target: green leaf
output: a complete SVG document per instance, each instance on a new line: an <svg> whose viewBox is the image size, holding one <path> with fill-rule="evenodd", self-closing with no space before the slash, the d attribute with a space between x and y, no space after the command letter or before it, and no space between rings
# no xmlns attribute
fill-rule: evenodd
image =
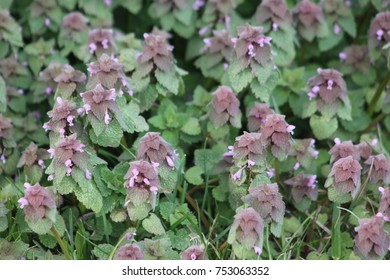
<svg viewBox="0 0 390 280"><path fill-rule="evenodd" d="M174 71L169 72L165 72L158 70L155 71L155 76L158 82L159 83L166 88L172 93L176 95L178 94L179 90L179 80L176 75Z"/></svg>
<svg viewBox="0 0 390 280"><path fill-rule="evenodd" d="M96 213L99 213L103 205L103 199L101 195L94 184L93 185L92 180L85 180L85 185L81 186L77 186L74 191L77 198L80 202L84 204L85 207L92 210Z"/></svg>
<svg viewBox="0 0 390 280"><path fill-rule="evenodd" d="M219 156L221 156L213 150L209 149L199 149L195 151L195 165L199 167L203 170L206 175L211 173L211 172L215 165L219 160Z"/></svg>
<svg viewBox="0 0 390 280"><path fill-rule="evenodd" d="M38 234L43 235L49 233L51 228L53 224L53 222L47 218L42 218L44 219L41 219L36 222L32 223L28 221L26 221L29 226L31 230Z"/></svg>
<svg viewBox="0 0 390 280"><path fill-rule="evenodd" d="M150 216L142 221L142 225L146 231L155 235L161 235L165 234L165 231L162 225L160 220L155 214L151 213Z"/></svg>
<svg viewBox="0 0 390 280"><path fill-rule="evenodd" d="M92 252L99 260L108 260L109 257L111 253L114 249L114 247L113 245L104 243L105 244L100 244L95 247Z"/></svg>
<svg viewBox="0 0 390 280"><path fill-rule="evenodd" d="M161 215L164 220L169 221L169 219L170 215L174 213L177 206L175 205L177 204L168 201L164 201L159 204L160 212Z"/></svg>
<svg viewBox="0 0 390 280"><path fill-rule="evenodd" d="M113 119L108 125L102 124L105 126L103 131L97 136L94 129L90 129L90 138L92 142L101 146L106 147L117 147L120 145L120 141L123 135L122 129L121 128L117 120Z"/></svg>
<svg viewBox="0 0 390 280"><path fill-rule="evenodd" d="M199 166L193 166L186 171L185 176L186 179L190 184L195 185L200 185L203 183L203 179L201 175L204 173L204 169Z"/></svg>
<svg viewBox="0 0 390 280"><path fill-rule="evenodd" d="M253 78L253 76L250 69L248 68L244 70L235 75L229 73L230 82L233 89L236 93L238 93L242 91L245 87L247 87L252 80Z"/></svg>
<svg viewBox="0 0 390 280"><path fill-rule="evenodd" d="M181 131L189 135L197 135L201 133L201 127L200 127L198 119L194 118L189 118L187 122L181 127Z"/></svg>
<svg viewBox="0 0 390 280"><path fill-rule="evenodd" d="M116 114L116 117L122 129L129 133L139 132L144 131L148 131L149 127L145 120L141 115L140 117L140 109L138 105L136 103L132 102L126 105L124 102L118 102L118 105L120 109L120 114Z"/></svg>
<svg viewBox="0 0 390 280"><path fill-rule="evenodd" d="M330 119L329 119L315 115L312 115L310 119L310 125L316 138L320 140L327 139L329 139L336 131L338 127L338 123L336 118Z"/></svg>

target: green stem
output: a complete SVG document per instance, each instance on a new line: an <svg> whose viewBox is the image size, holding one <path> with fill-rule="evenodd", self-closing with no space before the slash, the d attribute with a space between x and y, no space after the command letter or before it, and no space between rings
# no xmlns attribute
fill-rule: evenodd
<svg viewBox="0 0 390 280"><path fill-rule="evenodd" d="M66 246L58 233L54 227L54 225L51 229L51 232L54 236L57 241L57 242L61 248L62 251L64 255L67 260L72 260L72 258L69 253L66 247Z"/></svg>
<svg viewBox="0 0 390 280"><path fill-rule="evenodd" d="M382 113L375 117L372 121L367 127L367 128L363 130L363 134L366 133L370 132L370 130L374 127L382 120L386 117L386 114L382 112Z"/></svg>
<svg viewBox="0 0 390 280"><path fill-rule="evenodd" d="M119 246L123 241L126 237L126 234L125 233L122 237L117 243L110 254L108 258L108 260L112 260L116 251L117 250Z"/></svg>
<svg viewBox="0 0 390 280"><path fill-rule="evenodd" d="M332 233L331 238L332 256L334 260L340 260L341 258L341 240L340 221L340 217L341 213L340 204L336 203L335 202L333 206L332 221Z"/></svg>
<svg viewBox="0 0 390 280"><path fill-rule="evenodd" d="M390 70L386 75L384 79L378 87L370 103L367 111L369 116L373 116L372 115L374 112L376 105L380 98L383 91L390 80Z"/></svg>
<svg viewBox="0 0 390 280"><path fill-rule="evenodd" d="M269 260L272 260L272 256L269 242L270 233L269 232L269 225L267 225L266 228L266 240L265 240L268 253Z"/></svg>

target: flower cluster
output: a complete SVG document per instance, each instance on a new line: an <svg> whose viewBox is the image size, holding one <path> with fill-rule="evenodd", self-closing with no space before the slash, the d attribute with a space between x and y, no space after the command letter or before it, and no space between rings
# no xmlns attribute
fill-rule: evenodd
<svg viewBox="0 0 390 280"><path fill-rule="evenodd" d="M248 130L251 132L258 132L260 129L262 124L264 123L267 116L274 113L269 107L268 105L269 104L256 102L247 113L248 123Z"/></svg>
<svg viewBox="0 0 390 280"><path fill-rule="evenodd" d="M91 179L91 174L87 167L87 163L88 157L84 149L85 145L81 141L77 139L77 135L75 133L60 139L54 148L50 148L48 151L50 154L50 158L54 158L55 176L59 175L62 173L68 176L72 175L72 169L76 167L84 171L86 179Z"/></svg>
<svg viewBox="0 0 390 280"><path fill-rule="evenodd" d="M296 171L301 165L305 168L309 168L312 162L312 160L317 158L319 153L314 147L315 143L314 139L309 138L307 139L295 139L295 140L292 145L289 152L289 156L293 156L297 158L297 163L293 166Z"/></svg>
<svg viewBox="0 0 390 280"><path fill-rule="evenodd" d="M295 128L295 126L288 124L285 120L285 116L277 114L270 114L265 117L260 130L261 136L260 136L263 146L270 146L273 155L281 160L285 159L291 146L291 133L292 135Z"/></svg>
<svg viewBox="0 0 390 280"><path fill-rule="evenodd" d="M240 209L234 217L234 221L230 229L228 238L228 242L234 246L232 247L238 247L237 250L234 250L235 254L242 258L246 257L244 252L256 252L257 254L261 253L261 249L263 244L263 237L264 225L263 220L259 214L252 208L246 208L244 209Z"/></svg>
<svg viewBox="0 0 390 280"><path fill-rule="evenodd" d="M374 184L379 182L380 181L381 181L386 184L390 184L390 160L386 158L386 156L382 154L378 154L380 155L374 155L369 157L364 163L366 166L366 170L367 172L371 172L370 175L370 179ZM371 168L372 165L372 170Z"/></svg>
<svg viewBox="0 0 390 280"><path fill-rule="evenodd" d="M51 118L48 122L43 125L43 128L47 131L52 131L59 134L63 138L68 131L69 133L69 127L74 126L75 119L77 118L78 114L76 107L76 104L67 100L63 100L61 97L57 97L56 102L52 110L46 114Z"/></svg>
<svg viewBox="0 0 390 280"><path fill-rule="evenodd" d="M26 217L27 221L31 223L35 223L44 218L48 218L49 220L54 221L54 215L56 212L56 205L54 195L49 189L43 187L37 182L34 186L28 183L24 183L25 191L25 196L19 199L18 201L20 205L19 207L23 209Z"/></svg>
<svg viewBox="0 0 390 280"><path fill-rule="evenodd" d="M108 125L112 119L109 112L116 112L119 110L115 101L116 96L115 93L115 89L106 90L100 83L94 89L86 91L80 94L83 99L84 104L83 107L84 112L88 115L90 111L94 117L96 117L98 121L103 122Z"/></svg>
<svg viewBox="0 0 390 280"><path fill-rule="evenodd" d="M224 29L225 30L214 30L211 37L205 38L203 40L205 46L201 49L202 56L195 62L196 66L200 68L205 77L214 77L219 80L227 69L230 61L233 50L234 45L232 41L232 37L228 31Z"/></svg>
<svg viewBox="0 0 390 280"><path fill-rule="evenodd" d="M256 73L257 69L256 64L262 65L263 67L271 63L272 59L271 46L271 42L272 38L264 35L261 27L255 27L248 25L240 26L237 29L238 38L234 38L232 39L235 44L235 53L238 59L239 59L245 68L251 64L252 72Z"/></svg>
<svg viewBox="0 0 390 280"><path fill-rule="evenodd" d="M90 76L87 84L87 88L91 89L95 88L99 84L103 85L107 89L111 89L115 88L119 92L122 86L127 86L126 78L123 72L123 64L119 63L118 59L108 55L104 53L100 56L98 60L92 62L87 65L87 69Z"/></svg>
<svg viewBox="0 0 390 280"><path fill-rule="evenodd" d="M382 216L378 215L373 217L359 220L359 226L355 228L357 234L355 238L355 245L358 252L360 254L365 258L373 259L382 258L384 257L389 249L390 243L390 238L383 228L384 224L384 220Z"/></svg>
<svg viewBox="0 0 390 280"><path fill-rule="evenodd" d="M224 125L229 121L232 126L239 128L241 127L241 112L239 107L240 103L233 91L229 87L225 86L220 86L213 94L213 98L211 103L212 105L209 112L209 117L214 126L218 128Z"/></svg>
<svg viewBox="0 0 390 280"><path fill-rule="evenodd" d="M383 213L384 217L388 217L386 218L390 219L390 188L383 189L385 188L381 187L379 189L381 196L379 207L379 212L382 213Z"/></svg>
<svg viewBox="0 0 390 280"><path fill-rule="evenodd" d="M301 171L298 175L292 178L285 181L285 184L292 186L291 192L293 198L296 203L300 203L304 197L305 196L309 198L310 200L315 201L317 198L318 193L317 182L317 175L309 174L307 175L302 172Z"/></svg>
<svg viewBox="0 0 390 280"><path fill-rule="evenodd" d="M283 222L283 218L285 211L285 204L279 192L278 185L276 184L263 184L265 185L253 186L249 188L249 194L243 197L243 201L251 206L264 220L268 222L273 221L279 224Z"/></svg>
<svg viewBox="0 0 390 280"><path fill-rule="evenodd" d="M263 152L264 154L264 148L261 142L261 133L252 133L244 132L244 134L236 138L236 142L232 150L233 155L233 159L234 159L236 163L244 159L246 165L249 167L253 166L256 162L260 162L264 157Z"/></svg>
<svg viewBox="0 0 390 280"><path fill-rule="evenodd" d="M144 255L140 247L136 244L127 244L118 248L116 252L115 251L114 259L117 260L142 260L144 259Z"/></svg>
<svg viewBox="0 0 390 280"><path fill-rule="evenodd" d="M192 246L191 246L182 252L181 257L182 260L207 260L208 258L207 254L205 250L205 246L203 245L194 245Z"/></svg>
<svg viewBox="0 0 390 280"><path fill-rule="evenodd" d="M390 11L385 11L387 12L378 13L371 23L369 30L369 35L368 44L370 51L370 57L372 61L377 60L382 52L381 48L389 42L390 42L390 33L389 35L390 27Z"/></svg>
<svg viewBox="0 0 390 280"><path fill-rule="evenodd" d="M20 159L17 166L20 167L24 166L31 167L36 164L42 168L44 170L45 166L44 160L48 159L49 155L47 151L47 150L40 148L33 142L31 142L28 147L24 150Z"/></svg>
<svg viewBox="0 0 390 280"><path fill-rule="evenodd" d="M341 158L334 163L331 170L329 176L333 178L333 185L335 189L340 195L349 194L354 195L356 190L360 187L361 181L361 173L362 167L359 162L359 161L355 159L351 156L346 156L348 157Z"/></svg>
<svg viewBox="0 0 390 280"><path fill-rule="evenodd" d="M285 0L263 0L258 7L254 16L256 23L261 24L270 23L274 31L278 30L279 26L285 23L291 23L291 14L289 10Z"/></svg>
<svg viewBox="0 0 390 280"><path fill-rule="evenodd" d="M345 66L343 70L343 73L351 74L355 71L358 71L366 74L369 72L370 62L368 54L369 54L368 47L364 45L350 45L352 46L347 47L344 51L339 54L339 57L342 62Z"/></svg>
<svg viewBox="0 0 390 280"><path fill-rule="evenodd" d="M324 37L325 34L323 30L324 28L324 18L323 13L321 7L314 3L309 0L303 0L296 5L292 11L294 20L296 22L299 33L302 37L308 41L312 41L316 37L320 37L318 38Z"/></svg>
<svg viewBox="0 0 390 280"><path fill-rule="evenodd" d="M115 53L116 46L113 37L113 30L111 29L106 29L98 28L100 29L95 29L89 32L88 39L88 45L89 51L91 54L95 54L99 57L100 56L104 53L108 54L112 54Z"/></svg>
<svg viewBox="0 0 390 280"><path fill-rule="evenodd" d="M138 66L137 65L138 72L141 77L148 75L154 68L156 68L164 72L169 72L173 70L174 64L174 59L172 53L173 47L168 42L166 36L162 36L155 33L153 34L148 34L144 33L144 44L142 52L137 56L137 60Z"/></svg>
<svg viewBox="0 0 390 280"><path fill-rule="evenodd" d="M164 165L173 168L175 165L175 160L177 159L177 155L171 145L164 140L160 135L160 133L156 132L148 132L140 139L140 143L137 155L137 158L140 159L145 160L151 163L157 163L160 165Z"/></svg>
<svg viewBox="0 0 390 280"><path fill-rule="evenodd" d="M318 69L318 75L309 79L308 86L310 90L308 93L309 100L316 100L317 110L323 114L329 111L330 118L337 113L338 109L344 104L349 104L349 100L347 94L347 89L346 84L340 72L336 70L332 69Z"/></svg>

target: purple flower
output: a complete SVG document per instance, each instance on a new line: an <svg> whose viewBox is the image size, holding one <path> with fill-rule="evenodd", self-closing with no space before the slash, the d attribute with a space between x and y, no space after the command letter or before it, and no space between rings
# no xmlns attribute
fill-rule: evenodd
<svg viewBox="0 0 390 280"><path fill-rule="evenodd" d="M383 189L385 188L381 187L379 189L381 196L379 207L379 212L383 213L383 215L389 219L390 219L390 188Z"/></svg>
<svg viewBox="0 0 390 280"><path fill-rule="evenodd" d="M342 195L349 193L354 195L356 188L360 187L361 181L361 170L362 168L359 162L351 156L344 157L346 158L341 158L334 163L331 170L329 176L333 177L333 185L338 193Z"/></svg>
<svg viewBox="0 0 390 280"><path fill-rule="evenodd" d="M294 200L296 203L300 203L305 195L306 196L311 200L314 201L317 199L318 191L316 184L317 182L316 177L318 176L314 175L307 175L302 172L296 176L292 178L285 181L285 184L292 186L291 193L292 191L292 196Z"/></svg>
<svg viewBox="0 0 390 280"><path fill-rule="evenodd" d="M303 0L296 5L292 11L294 19L298 24L298 30L301 36L307 40L312 41L314 37L318 36L319 28L320 30L320 25L324 23L324 18L323 13L321 7L312 2L308 0Z"/></svg>
<svg viewBox="0 0 390 280"><path fill-rule="evenodd" d="M86 80L86 75L82 72L78 70L75 70L72 66L68 65L64 65L61 70L54 78L54 82L59 83L71 84L72 83L80 84Z"/></svg>
<svg viewBox="0 0 390 280"><path fill-rule="evenodd" d="M372 259L383 258L386 254L389 249L390 244L390 240L389 236L385 231L383 227L384 225L384 221L383 217L374 216L374 217L359 220L359 226L354 229L358 233L355 237L355 245L358 252L361 255L365 258Z"/></svg>
<svg viewBox="0 0 390 280"><path fill-rule="evenodd" d="M125 186L130 192L132 188L138 188L146 191L146 192L150 191L152 187L159 188L160 184L157 172L154 166L150 163L146 161L140 160L142 161L135 161L130 163L130 167L125 176ZM150 194L144 193L148 196Z"/></svg>
<svg viewBox="0 0 390 280"><path fill-rule="evenodd" d="M308 86L310 90L308 94L310 100L315 98L317 105L317 109L321 112L325 109L331 107L337 113L337 109L341 104L340 100L344 103L348 102L346 83L342 77L342 74L336 70L330 69L320 69L317 76L310 78L308 82Z"/></svg>
<svg viewBox="0 0 390 280"><path fill-rule="evenodd" d="M115 52L115 45L113 37L113 33L112 29L103 29L99 28L101 29L95 29L89 32L88 43L89 50L91 54L95 54L96 53L99 57L102 53L106 53L111 54Z"/></svg>
<svg viewBox="0 0 390 280"><path fill-rule="evenodd" d="M76 107L76 104L67 100L63 100L61 97L57 97L56 102L52 110L46 114L51 118L48 122L44 124L43 128L47 131L49 130L61 134L63 137L65 130L74 125L74 120L78 115Z"/></svg>
<svg viewBox="0 0 390 280"><path fill-rule="evenodd" d="M71 134L70 136L66 136L59 141L56 145L54 149L48 149L49 153L51 153L54 158L54 164L58 166L62 166L66 167L66 171L67 175L70 175L73 167L76 166L85 172L87 160L87 155L84 150L85 145L81 141L77 139L77 134Z"/></svg>
<svg viewBox="0 0 390 280"><path fill-rule="evenodd" d="M380 155L370 156L364 163L366 166L365 171L368 172L372 164L372 168L370 176L370 180L374 183L381 181L386 184L390 184L390 160L389 160L382 154L378 154Z"/></svg>
<svg viewBox="0 0 390 280"><path fill-rule="evenodd" d="M87 29L87 24L88 20L82 13L78 12L72 12L63 17L62 24L62 28L67 31L65 31L69 37L71 37L71 33L75 32L84 31Z"/></svg>
<svg viewBox="0 0 390 280"><path fill-rule="evenodd" d="M253 63L252 69L256 68L259 64L265 66L272 62L271 43L272 38L264 35L262 27L254 27L248 24L246 25L240 26L237 28L238 38L235 39L235 54L238 60L242 61L243 67L246 67Z"/></svg>
<svg viewBox="0 0 390 280"><path fill-rule="evenodd" d="M140 140L140 145L138 149L137 158L145 160L151 163L165 164L171 167L175 160L176 160L177 156L171 145L164 140L160 135L160 133L156 132L147 132Z"/></svg>
<svg viewBox="0 0 390 280"><path fill-rule="evenodd" d="M283 23L291 23L291 15L285 0L263 0L258 7L254 16L255 22L259 24L263 24L269 21L276 24L280 25Z"/></svg>
<svg viewBox="0 0 390 280"><path fill-rule="evenodd" d="M318 154L318 151L314 150L315 139L308 138L306 139L297 139L293 142L289 152L290 157L291 156L295 156L299 164L303 165L306 169L307 168L312 164L313 158L317 158Z"/></svg>
<svg viewBox="0 0 390 280"><path fill-rule="evenodd" d="M359 147L353 144L352 141L348 141L340 142L337 141L334 146L330 149L329 153L331 156L331 163L336 161L342 158L345 158L349 156L353 156L351 157L356 160L360 160L360 152Z"/></svg>
<svg viewBox="0 0 390 280"><path fill-rule="evenodd" d="M390 11L386 11L384 12L378 13L374 19L372 21L369 29L368 38L368 43L370 50L371 51L376 50L380 51L384 45L386 45L389 41L390 43L390 36L388 32L390 31ZM376 58L372 57L370 58L374 59Z"/></svg>
<svg viewBox="0 0 390 280"><path fill-rule="evenodd" d="M243 197L243 201L248 204L259 213L262 218L267 221L274 221L277 223L282 223L285 210L285 205L281 196L279 192L277 184L265 184L258 186L249 188L249 194Z"/></svg>
<svg viewBox="0 0 390 280"><path fill-rule="evenodd" d="M25 196L19 200L20 206L24 211L26 218L29 222L34 223L46 217L52 220L52 212L56 210L56 205L54 195L48 188L44 188L38 183L31 185L25 182Z"/></svg>
<svg viewBox="0 0 390 280"><path fill-rule="evenodd" d="M239 107L240 103L231 88L224 86L220 86L213 94L212 105L209 114L210 119L214 126L218 128L225 124L229 121L234 127L240 128L241 124L241 112Z"/></svg>
<svg viewBox="0 0 390 280"><path fill-rule="evenodd" d="M99 121L104 122L108 124L111 119L109 116L109 111L114 112L114 113L120 111L115 101L116 96L115 95L115 89L106 90L100 83L94 89L84 92L80 94L83 99L83 101L87 107L84 107L87 114L88 114L89 110Z"/></svg>
<svg viewBox="0 0 390 280"><path fill-rule="evenodd" d="M155 67L164 72L168 72L172 70L174 66L174 60L172 52L173 46L169 45L168 41L166 36L157 35L155 32L150 34L144 34L145 41L142 52L137 58L138 66L138 70L142 69L143 76L149 74L153 69Z"/></svg>
<svg viewBox="0 0 390 280"><path fill-rule="evenodd" d="M271 145L271 150L273 155L280 159L284 158L287 154L290 148L291 144L291 136L293 127L286 123L284 115L274 114L268 114L265 119L261 126L260 133L261 131L261 141L264 147L265 146Z"/></svg>
<svg viewBox="0 0 390 280"><path fill-rule="evenodd" d="M244 134L236 138L236 142L234 146L233 153L233 159L237 162L244 158L248 160L255 162L261 161L264 157L264 148L262 144L260 139L261 135L260 133L252 133L244 132Z"/></svg>
<svg viewBox="0 0 390 280"><path fill-rule="evenodd" d="M115 251L114 259L117 260L143 260L144 258L144 254L139 246L135 244L127 244L118 248L116 252Z"/></svg>
<svg viewBox="0 0 390 280"><path fill-rule="evenodd" d="M126 83L125 76L123 72L123 64L119 63L118 59L113 57L106 54L102 54L99 59L87 65L87 69L90 75L90 79L89 79L87 87L90 88L95 88L99 83L107 89L117 88L118 92L120 88L127 85Z"/></svg>
<svg viewBox="0 0 390 280"><path fill-rule="evenodd" d="M265 120L266 116L270 114L273 114L273 112L266 103L260 103L256 102L253 107L249 110L247 115L248 121L248 130L251 132L259 132L260 128L262 124Z"/></svg>
<svg viewBox="0 0 390 280"><path fill-rule="evenodd" d="M357 71L367 74L371 66L369 56L369 51L367 45L352 45L347 48L340 54L340 58L342 61L344 67L343 72L346 74L352 74Z"/></svg>
<svg viewBox="0 0 390 280"><path fill-rule="evenodd" d="M182 260L207 260L208 258L204 245L195 245L191 246L182 252L181 257Z"/></svg>
<svg viewBox="0 0 390 280"><path fill-rule="evenodd" d="M24 150L20 159L19 160L17 167L21 167L25 165L28 167L32 167L35 163L38 163L41 167L44 166L43 159L47 159L49 155L48 156L48 152L44 149L38 148L38 146L33 142L31 142L28 147Z"/></svg>
<svg viewBox="0 0 390 280"><path fill-rule="evenodd" d="M231 244L237 242L243 246L248 250L253 250L254 246L262 247L263 239L263 235L264 227L263 220L259 214L252 208L248 208L244 209L240 209L234 217L234 221L232 225L229 233L228 242Z"/></svg>

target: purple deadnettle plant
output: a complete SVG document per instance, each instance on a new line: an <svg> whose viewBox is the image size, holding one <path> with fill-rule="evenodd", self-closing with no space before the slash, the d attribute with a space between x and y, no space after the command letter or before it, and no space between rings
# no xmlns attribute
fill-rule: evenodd
<svg viewBox="0 0 390 280"><path fill-rule="evenodd" d="M259 132L261 125L265 122L266 116L275 113L269 108L268 104L264 103L260 103L256 102L250 109L247 114L248 122L248 130L251 132Z"/></svg>
<svg viewBox="0 0 390 280"><path fill-rule="evenodd" d="M221 80L229 65L229 64L233 50L234 43L232 42L232 38L230 34L227 30L214 30L211 37L204 38L203 40L204 46L201 50L202 54L195 63L196 66L200 68L204 76L214 78L218 80Z"/></svg>
<svg viewBox="0 0 390 280"><path fill-rule="evenodd" d="M191 246L182 252L181 257L182 260L208 260L208 258L207 254L205 250L205 246L203 245L194 245L192 246Z"/></svg>
<svg viewBox="0 0 390 280"><path fill-rule="evenodd" d="M388 234L384 229L384 220L382 214L377 214L376 216L359 220L359 226L354 229L357 233L355 239L355 245L357 253L361 255L365 258L372 259L380 259L385 256L389 249L390 243L390 238Z"/></svg>
<svg viewBox="0 0 390 280"><path fill-rule="evenodd" d="M99 57L104 53L111 55L111 54L115 53L116 47L113 37L113 30L111 29L107 29L99 28L93 30L89 32L87 45L88 43L88 49L90 54Z"/></svg>
<svg viewBox="0 0 390 280"><path fill-rule="evenodd" d="M242 208L237 210L237 213L234 217L234 221L230 229L228 238L228 242L233 245L233 250L236 256L241 259L255 258L256 254L261 254L261 249L263 245L263 237L264 225L263 220L259 214L252 208Z"/></svg>
<svg viewBox="0 0 390 280"><path fill-rule="evenodd" d="M390 183L390 160L386 158L387 157L383 154L378 154L380 155L371 156L364 162L366 171L370 173L370 180L374 183L376 183L380 181L383 183L388 184Z"/></svg>
<svg viewBox="0 0 390 280"><path fill-rule="evenodd" d="M384 12L378 13L372 21L369 30L368 37L368 45L370 54L370 58L373 62L377 60L381 55L383 46L390 42L390 37L389 33L390 29L390 14L389 10Z"/></svg>
<svg viewBox="0 0 390 280"><path fill-rule="evenodd" d="M306 197L313 201L317 199L318 194L317 181L317 175L309 174L305 174L301 171L298 175L292 178L285 181L285 184L289 185L293 188L291 188L291 193L293 198L296 203L300 203L304 197Z"/></svg>
<svg viewBox="0 0 390 280"><path fill-rule="evenodd" d="M261 126L260 132L261 136L260 135L261 141L263 146L269 146L273 155L280 160L284 160L287 156L289 150L291 146L291 133L292 135L295 128L295 126L288 124L285 120L285 116L277 114L268 114L265 119Z"/></svg>
<svg viewBox="0 0 390 280"><path fill-rule="evenodd" d="M390 188L387 188L379 187L379 192L381 193L381 197L379 207L379 212L384 214L385 219L390 219Z"/></svg>
<svg viewBox="0 0 390 280"><path fill-rule="evenodd" d="M341 195L349 194L355 197L356 190L360 188L361 182L361 173L362 167L359 162L351 156L347 156L336 161L333 165L328 179L331 179L326 185L332 184L334 188L340 196Z"/></svg>
<svg viewBox="0 0 390 280"><path fill-rule="evenodd" d="M175 163L176 158L177 160L177 155L171 145L164 140L160 135L160 133L156 132L147 132L140 140L140 144L138 149L137 158L140 159L145 160L153 164L164 165L174 169Z"/></svg>
<svg viewBox="0 0 390 280"><path fill-rule="evenodd" d="M155 204L156 195L160 187L160 183L158 177L156 164L152 164L146 161L135 161L130 163L129 169L125 175L125 186L127 194L127 199L125 203L131 220L136 220L145 218L149 211L154 208ZM141 216L140 209L144 209Z"/></svg>
<svg viewBox="0 0 390 280"><path fill-rule="evenodd" d="M26 219L29 223L36 223L42 219L46 218L53 222L55 221L56 205L54 195L51 191L47 188L42 187L39 183L32 185L28 183L24 183L25 191L25 196L18 200L20 208L24 210L25 215Z"/></svg>
<svg viewBox="0 0 390 280"><path fill-rule="evenodd" d="M328 118L331 118L337 114L341 118L350 120L351 108L349 99L347 95L347 88L346 83L339 71L332 69L318 69L318 74L308 80L309 91L307 95L312 104L316 104L311 114L318 110L322 115Z"/></svg>
<svg viewBox="0 0 390 280"><path fill-rule="evenodd" d="M298 29L300 35L306 40L311 42L317 37L322 38L328 35L328 31L322 10L320 6L314 3L309 0L304 0L297 3L297 4L292 11L293 17Z"/></svg>
<svg viewBox="0 0 390 280"><path fill-rule="evenodd" d="M239 107L240 103L233 91L229 87L225 86L221 86L212 94L213 98L211 103L211 107L209 113L209 117L214 126L218 128L224 125L229 121L232 126L239 128L241 127L241 112Z"/></svg>
<svg viewBox="0 0 390 280"><path fill-rule="evenodd" d="M76 104L67 100L63 100L61 97L57 97L56 102L52 110L47 113L50 118L51 119L42 126L47 131L51 131L55 133L60 135L60 137L64 137L67 132L68 132L70 127L74 126L78 113L76 108Z"/></svg>
<svg viewBox="0 0 390 280"><path fill-rule="evenodd" d="M232 42L234 43L234 50L231 62L228 68L228 74L230 82L234 91L238 93L240 92L250 84L251 89L255 96L266 102L269 100L270 93L275 86L277 81L279 78L279 73L273 60L273 56L271 44L272 38L264 35L262 27L252 26L248 24L237 27L237 38L232 38Z"/></svg>
<svg viewBox="0 0 390 280"><path fill-rule="evenodd" d="M134 244L127 244L120 247L119 247L115 253L114 258L114 260L143 260L144 258L144 254L141 249L138 245L133 243Z"/></svg>

